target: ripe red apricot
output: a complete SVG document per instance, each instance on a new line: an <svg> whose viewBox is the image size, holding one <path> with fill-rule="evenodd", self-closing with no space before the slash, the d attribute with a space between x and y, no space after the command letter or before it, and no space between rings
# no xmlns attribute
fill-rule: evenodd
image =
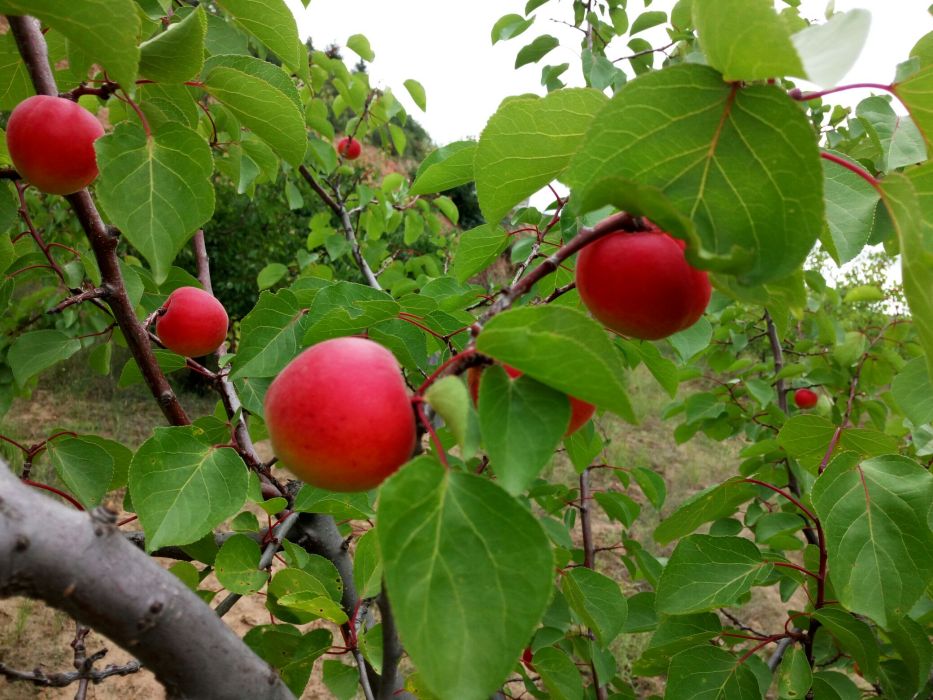
<svg viewBox="0 0 933 700"><path fill-rule="evenodd" d="M571 408L571 413L567 429L564 434L564 438L571 435L586 423L593 415L596 409L594 405L572 396L568 396ZM478 403L480 379L483 367L474 366L469 368L467 374L467 383L474 405ZM522 376L522 372L503 363L503 368L512 379Z"/></svg>
<svg viewBox="0 0 933 700"><path fill-rule="evenodd" d="M361 143L354 138L347 136L339 140L337 146L338 153L347 160L354 160L359 157L361 150Z"/></svg>
<svg viewBox="0 0 933 700"><path fill-rule="evenodd" d="M199 288L190 286L176 289L169 296L163 305L164 313L158 317L156 324L156 333L165 347L181 355L188 357L197 357L212 353L225 341L228 325L228 316L222 304L210 293Z"/></svg>
<svg viewBox="0 0 933 700"><path fill-rule="evenodd" d="M711 287L706 272L695 269L688 263L684 254L685 243L659 230L632 233L621 231L612 233L585 246L578 255L576 267L576 286L582 300L593 316L609 328L629 337L650 340L660 339L692 326L702 315L710 299Z"/></svg>
<svg viewBox="0 0 933 700"><path fill-rule="evenodd" d="M397 361L391 352L374 341L357 337L343 337L323 341L304 351L283 369L269 387L264 402L266 423L275 454L296 476L312 486L337 491L364 491L374 488L411 458L416 442L416 430L410 398Z"/></svg>
<svg viewBox="0 0 933 700"><path fill-rule="evenodd" d="M818 395L810 389L806 388L802 388L795 391L794 396L794 402L797 407L801 409L809 409L814 407L818 402Z"/></svg>
<svg viewBox="0 0 933 700"><path fill-rule="evenodd" d="M8 122L6 136L8 149L15 168L20 175L44 193L64 195L79 191L94 181L99 174L93 142L104 133L103 127L90 112L69 99L45 95L35 95L18 104L12 112Z"/></svg>

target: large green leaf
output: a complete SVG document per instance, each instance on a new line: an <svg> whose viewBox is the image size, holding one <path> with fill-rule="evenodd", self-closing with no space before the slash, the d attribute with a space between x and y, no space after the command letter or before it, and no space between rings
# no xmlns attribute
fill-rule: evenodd
<svg viewBox="0 0 933 700"><path fill-rule="evenodd" d="M483 224L461 234L454 256L450 271L459 281L464 282L493 263L508 246L512 239L500 225Z"/></svg>
<svg viewBox="0 0 933 700"><path fill-rule="evenodd" d="M12 32L0 36L0 109L10 110L23 100L35 93L25 65L19 53Z"/></svg>
<svg viewBox="0 0 933 700"><path fill-rule="evenodd" d="M828 419L813 414L800 414L789 419L782 428L778 436L778 441L788 454L798 459L801 465L815 474L823 461L837 429ZM834 454L847 450L869 457L896 452L898 445L897 438L869 428L846 428L841 433L834 450Z"/></svg>
<svg viewBox="0 0 933 700"><path fill-rule="evenodd" d="M848 12L836 12L823 24L814 23L793 35L791 40L804 66L805 74L801 76L822 87L827 88L835 86L849 72L861 53L869 32L872 17L867 10L855 9Z"/></svg>
<svg viewBox="0 0 933 700"><path fill-rule="evenodd" d="M250 56L220 56L209 59L205 64L202 78L206 90L232 112L235 117L269 145L279 157L296 167L303 161L307 143L304 117L295 87L289 78L272 64Z"/></svg>
<svg viewBox="0 0 933 700"><path fill-rule="evenodd" d="M682 700L688 698L692 700L761 700L762 695L756 676L749 666L740 662L739 658L720 648L708 645L700 645L682 651L672 659L668 672L668 680L664 697L668 700Z"/></svg>
<svg viewBox="0 0 933 700"><path fill-rule="evenodd" d="M739 598L750 590L752 584L766 566L757 547L747 539L736 537L715 537L707 535L691 535L678 543L662 573L657 590L656 607L658 612L679 615L701 612L735 604Z"/></svg>
<svg viewBox="0 0 933 700"><path fill-rule="evenodd" d="M879 96L874 96L861 101L857 108L857 114L862 124L866 126L875 143L880 147L882 156L877 164L879 169L885 172L925 161L927 156L926 147L922 136L911 119L905 115L896 113L888 100Z"/></svg>
<svg viewBox="0 0 933 700"><path fill-rule="evenodd" d="M916 125L925 139L928 148L933 147L933 105L928 97L933 88L933 66L927 66L898 83L894 84L893 91L908 110Z"/></svg>
<svg viewBox="0 0 933 700"><path fill-rule="evenodd" d="M607 647L622 630L626 620L628 611L627 603L618 583L612 579L588 568L576 567L565 573L561 581L561 589L571 608L594 634L602 647Z"/></svg>
<svg viewBox="0 0 933 700"><path fill-rule="evenodd" d="M491 319L477 338L477 349L564 393L613 411L632 422L636 419L626 394L622 368L617 351L599 325L583 313L568 307L541 305L512 309Z"/></svg>
<svg viewBox="0 0 933 700"><path fill-rule="evenodd" d="M501 367L490 367L483 372L479 394L479 416L483 439L490 461L490 465L500 485L512 494L519 494L527 488L549 461L567 428L571 413L569 402L564 394L527 377L511 380Z"/></svg>
<svg viewBox="0 0 933 700"><path fill-rule="evenodd" d="M537 519L492 481L468 473L448 471L431 459L419 458L405 466L382 486L378 512L378 531L388 591L403 645L431 691L445 700L480 700L489 696L506 678L546 608L552 589L553 559L547 537Z"/></svg>
<svg viewBox="0 0 933 700"><path fill-rule="evenodd" d="M540 676L543 684L548 693L547 697L556 700L583 700L584 694L583 682L579 670L568 654L554 647L550 646L537 650L532 658L532 662L536 671Z"/></svg>
<svg viewBox="0 0 933 700"><path fill-rule="evenodd" d="M927 362L928 375L933 377L933 296L930 292L933 287L933 162L907 171L907 175L894 173L885 178L882 185L882 195L898 234L900 245L903 287Z"/></svg>
<svg viewBox="0 0 933 700"><path fill-rule="evenodd" d="M32 377L46 369L72 356L81 349L81 342L58 330L41 330L22 334L15 339L7 354L6 361L12 371L15 380L21 387Z"/></svg>
<svg viewBox="0 0 933 700"><path fill-rule="evenodd" d="M704 523L731 516L741 504L755 497L755 485L746 482L740 477L734 477L722 483L709 487L687 499L671 514L660 523L654 533L654 538L662 545L690 534Z"/></svg>
<svg viewBox="0 0 933 700"><path fill-rule="evenodd" d="M596 89L573 88L553 91L543 98L523 96L505 100L483 130L476 151L474 163L478 199L486 221L497 223L511 208L555 179L565 170L571 158L578 150L591 121L607 102L607 97Z"/></svg>
<svg viewBox="0 0 933 700"><path fill-rule="evenodd" d="M214 210L214 191L212 182L213 162L210 147L198 133L178 123L166 123L149 139L140 126L124 121L112 133L102 137L95 142L101 173L96 186L102 207L113 222L149 262L156 282L160 283L165 280L176 255L199 227L209 219Z"/></svg>
<svg viewBox="0 0 933 700"><path fill-rule="evenodd" d="M164 32L141 44L140 73L149 79L165 82L182 82L193 79L200 72L204 62L204 41L207 29L207 21L203 8L199 7L181 21L171 25Z"/></svg>
<svg viewBox="0 0 933 700"><path fill-rule="evenodd" d="M308 312L308 329L303 339L304 344L310 345L326 339L359 333L378 323L394 318L400 309L399 304L387 293L364 285L348 282L338 282L324 288L315 297Z"/></svg>
<svg viewBox="0 0 933 700"><path fill-rule="evenodd" d="M262 292L256 306L241 321L241 339L237 354L234 359L232 377L271 377L276 375L297 353L302 344L302 339L308 326L307 310L301 307L295 294L289 290L281 290L276 293Z"/></svg>
<svg viewBox="0 0 933 700"><path fill-rule="evenodd" d="M458 141L433 151L426 157L417 170L410 192L413 195L426 194L445 191L473 180L474 176L474 158L476 150L476 143L472 141Z"/></svg>
<svg viewBox="0 0 933 700"><path fill-rule="evenodd" d="M107 71L110 77L127 90L132 91L136 77L140 54L136 39L140 31L140 20L135 3L131 0L41 0L0 0L0 14L13 15L31 15L61 33L90 59L101 64Z"/></svg>
<svg viewBox="0 0 933 700"><path fill-rule="evenodd" d="M98 505L113 481L115 466L114 457L102 446L93 441L79 437L66 436L47 443L48 452L56 472L71 493L88 509Z"/></svg>
<svg viewBox="0 0 933 700"><path fill-rule="evenodd" d="M927 682L933 662L933 642L920 624L910 617L905 616L899 620L893 621L889 624L886 631L894 646L906 666L912 673L912 690L917 691Z"/></svg>
<svg viewBox="0 0 933 700"><path fill-rule="evenodd" d="M257 39L278 57L287 66L300 75L306 75L308 70L307 61L307 50L299 37L295 16L283 0L217 0L217 4L233 16L235 23Z"/></svg>
<svg viewBox="0 0 933 700"><path fill-rule="evenodd" d="M257 655L276 669L285 683L295 696L301 696L310 677L314 661L325 654L331 648L333 640L331 631L326 629L314 629L303 635L295 626L283 624L271 624L252 627L245 635L243 640Z"/></svg>
<svg viewBox="0 0 933 700"><path fill-rule="evenodd" d="M913 359L904 366L891 384L891 393L898 405L908 418L916 425L922 425L933 421L933 384L928 373L926 359L922 357Z"/></svg>
<svg viewBox="0 0 933 700"><path fill-rule="evenodd" d="M812 684L812 670L804 652L800 647L794 645L789 648L781 662L778 678L778 687L779 697L783 700L804 700Z"/></svg>
<svg viewBox="0 0 933 700"><path fill-rule="evenodd" d="M933 475L914 461L897 455L880 456L860 463L845 455L833 461L815 483L811 499L825 531L829 558L829 574L839 601L850 610L863 614L886 626L889 621L906 615L933 579L933 535L927 522L927 513L933 500Z"/></svg>
<svg viewBox="0 0 933 700"><path fill-rule="evenodd" d="M705 0L694 3L693 20L697 28L704 53L709 64L721 72L726 81L749 81L788 76L806 77L801 60L789 36L787 27L775 11L773 3L768 0Z"/></svg>
<svg viewBox="0 0 933 700"><path fill-rule="evenodd" d="M633 670L638 675L658 675L667 670L671 657L684 650L709 641L721 632L722 626L719 617L713 613L701 613L690 615L662 616L653 635L641 657L636 661Z"/></svg>
<svg viewBox="0 0 933 700"><path fill-rule="evenodd" d="M828 160L823 159L824 181L824 193L828 230L821 235L822 242L837 263L842 264L855 258L864 247L870 238L875 219L875 214L880 195L874 187L850 170ZM845 158L842 154L834 154L838 157Z"/></svg>
<svg viewBox="0 0 933 700"><path fill-rule="evenodd" d="M878 644L869 625L852 615L837 607L825 607L814 612L813 617L823 624L836 640L842 651L851 656L859 665L862 675L869 680L877 679L879 668L879 651Z"/></svg>
<svg viewBox="0 0 933 700"><path fill-rule="evenodd" d="M772 86L739 87L725 83L717 72L705 66L681 65L642 76L624 86L592 122L582 148L571 164L568 176L576 197L587 200L589 190L599 190L602 180L620 179L660 190L684 217L691 219L703 250L689 250L695 262L707 259L718 268L739 275L747 284L785 277L802 264L821 230L823 218L823 181L811 125L797 105L781 90ZM659 142L671 145L662 155L658 150Z"/></svg>
<svg viewBox="0 0 933 700"><path fill-rule="evenodd" d="M203 431L193 426L155 429L154 435L141 446L134 457L129 469L129 489L133 504L146 535L146 545L148 552L169 544L179 545L194 542L225 520L236 514L245 502L248 482L247 469L241 457L230 447L215 447L208 441L204 441Z"/></svg>

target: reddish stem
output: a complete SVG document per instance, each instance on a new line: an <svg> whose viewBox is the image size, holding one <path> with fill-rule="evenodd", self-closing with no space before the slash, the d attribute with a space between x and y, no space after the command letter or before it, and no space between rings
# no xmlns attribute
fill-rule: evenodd
<svg viewBox="0 0 933 700"><path fill-rule="evenodd" d="M812 577L820 581L823 579L822 575L812 572L803 567L797 565L792 563L786 562L771 562L774 566L788 568L796 570L802 573Z"/></svg>
<svg viewBox="0 0 933 700"><path fill-rule="evenodd" d="M788 96L797 101L807 101L820 98L832 94L853 89L865 89L885 91L896 95L892 85L888 84L870 83L855 83L853 84L838 86L833 88L815 92L805 93L798 88L789 91Z"/></svg>
<svg viewBox="0 0 933 700"><path fill-rule="evenodd" d="M10 438L0 434L0 440L4 441L16 447L24 453L24 454L29 455L30 453L30 449Z"/></svg>
<svg viewBox="0 0 933 700"><path fill-rule="evenodd" d="M822 151L820 153L821 158L837 164L851 171L866 181L876 190L880 190L880 181L862 168L852 163L845 159L828 152Z"/></svg>
<svg viewBox="0 0 933 700"><path fill-rule="evenodd" d="M799 508L804 515L813 523L818 525L818 518L798 500L792 495L773 485L766 482L751 478L745 478L744 482L755 484L769 489L785 498Z"/></svg>
<svg viewBox="0 0 933 700"><path fill-rule="evenodd" d="M475 348L467 348L459 353L455 354L442 364L429 376L425 380L416 392L417 397L423 396L424 392L437 380L446 369L456 362L459 362L476 354Z"/></svg>
<svg viewBox="0 0 933 700"><path fill-rule="evenodd" d="M124 525L134 521L138 519L138 515L133 515L116 523L117 527L120 527Z"/></svg>
<svg viewBox="0 0 933 700"><path fill-rule="evenodd" d="M65 499L66 500L79 510L84 511L85 509L75 498L63 491L54 487L27 479L21 479L22 483L26 484L33 487L51 492Z"/></svg>
<svg viewBox="0 0 933 700"><path fill-rule="evenodd" d="M439 459L446 469L450 469L449 463L441 442L430 421L428 420L423 408L423 399L419 396L415 396L412 400L417 415L422 425L430 437L438 454Z"/></svg>

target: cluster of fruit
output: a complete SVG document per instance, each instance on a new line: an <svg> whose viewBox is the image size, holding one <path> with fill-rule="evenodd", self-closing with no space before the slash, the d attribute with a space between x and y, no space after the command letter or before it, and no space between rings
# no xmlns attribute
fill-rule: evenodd
<svg viewBox="0 0 933 700"><path fill-rule="evenodd" d="M373 489L411 457L417 434L410 398L396 358L387 349L368 339L347 336L322 342L301 353L273 380L265 399L265 416L272 444L279 459L304 481L319 487L342 491ZM576 288L587 309L610 330L627 337L648 340L662 339L691 326L703 315L712 293L707 274L692 267L685 257L686 243L654 227L644 232L612 232L581 249L576 264ZM71 99L39 95L26 99L13 110L7 128L7 145L17 173L43 192L64 195L78 192L98 176L94 142L105 132L98 119ZM158 314L156 332L165 347L184 356L195 357L213 353L225 341L229 320L223 305L208 292L191 286L173 290ZM596 406L571 396L571 410L566 435L574 432L592 418ZM361 153L361 143L350 135L339 139L336 150L343 158L354 161ZM819 398L811 389L798 389L793 397L798 408L813 408ZM473 367L467 379L474 402L478 401L481 368ZM512 379L521 375L520 370L504 366Z"/></svg>

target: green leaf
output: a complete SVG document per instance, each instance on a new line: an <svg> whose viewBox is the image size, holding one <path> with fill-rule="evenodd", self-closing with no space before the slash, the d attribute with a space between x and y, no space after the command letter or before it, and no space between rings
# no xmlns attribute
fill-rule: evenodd
<svg viewBox="0 0 933 700"><path fill-rule="evenodd" d="M765 566L757 546L745 539L736 537L715 537L707 535L690 535L679 542L662 572L657 590L656 607L658 612L679 615L700 612L734 604L748 591ZM701 577L696 574L700 571L704 572Z"/></svg>
<svg viewBox="0 0 933 700"><path fill-rule="evenodd" d="M887 633L901 658L912 673L913 692L919 691L927 681L933 661L933 644L922 626L911 618L906 616L899 620L893 621L888 625Z"/></svg>
<svg viewBox="0 0 933 700"><path fill-rule="evenodd" d="M112 79L131 91L136 78L140 54L136 41L140 31L140 20L135 3L131 0L74 0L64 3L59 0L0 0L0 14L13 15L30 15L63 34L74 45L87 54L88 58L102 65Z"/></svg>
<svg viewBox="0 0 933 700"><path fill-rule="evenodd" d="M858 686L847 676L838 672L815 672L812 685L814 700L859 700L862 696Z"/></svg>
<svg viewBox="0 0 933 700"><path fill-rule="evenodd" d="M692 326L666 338L681 358L683 363L690 361L700 352L708 347L712 339L712 326L706 318L702 318Z"/></svg>
<svg viewBox="0 0 933 700"><path fill-rule="evenodd" d="M837 12L823 24L814 23L791 37L793 45L803 64L805 73L799 75L824 88L834 87L843 79L858 59L867 39L872 18L868 10L854 9L848 12Z"/></svg>
<svg viewBox="0 0 933 700"><path fill-rule="evenodd" d="M100 504L101 500L110 488L115 476L115 460L108 450L94 441L79 437L63 436L47 443L47 449L52 463L58 475L72 494L89 510Z"/></svg>
<svg viewBox="0 0 933 700"><path fill-rule="evenodd" d="M761 80L792 75L802 77L806 75L800 58L791 40L786 27L768 0L705 0L694 4L693 19L699 33L701 44L709 65L720 71L727 82Z"/></svg>
<svg viewBox="0 0 933 700"><path fill-rule="evenodd" d="M933 162L908 171L909 178L901 173L891 173L882 182L882 195L899 237L904 292L910 307L911 315L927 360L928 375L933 377L933 296L928 291L933 288ZM930 136L926 131L928 144Z"/></svg>
<svg viewBox="0 0 933 700"><path fill-rule="evenodd" d="M807 695L812 683L813 677L812 671L804 651L796 645L792 645L786 652L781 662L778 678L778 691L780 699L795 700L803 700Z"/></svg>
<svg viewBox="0 0 933 700"><path fill-rule="evenodd" d="M538 37L519 51L517 55L514 67L517 69L525 65L537 62L548 53L559 45L559 40L553 36L547 35L543 35Z"/></svg>
<svg viewBox="0 0 933 700"><path fill-rule="evenodd" d="M163 82L182 82L190 80L199 74L204 64L204 41L207 29L207 21L203 8L198 7L179 22L169 25L166 30L140 45L141 55L139 69L142 75L153 80Z"/></svg>
<svg viewBox="0 0 933 700"><path fill-rule="evenodd" d="M217 0L217 5L232 15L236 24L257 39L295 73L302 75L308 74L307 51L299 36L295 17L283 0Z"/></svg>
<svg viewBox="0 0 933 700"><path fill-rule="evenodd" d="M632 24L628 34L631 36L656 26L663 24L667 21L667 14L662 11L647 11L638 16Z"/></svg>
<svg viewBox="0 0 933 700"><path fill-rule="evenodd" d="M573 661L566 653L552 646L548 646L537 650L532 657L532 662L548 693L548 697L554 700L583 700L584 694L583 682L579 671Z"/></svg>
<svg viewBox="0 0 933 700"><path fill-rule="evenodd" d="M630 528L637 519L641 509L638 503L631 498L624 494L611 491L597 493L593 496L595 500L602 508L608 517L612 520L617 521Z"/></svg>
<svg viewBox="0 0 933 700"><path fill-rule="evenodd" d="M258 568L261 556L261 552L258 542L245 535L238 534L231 537L224 542L216 556L214 565L217 578L221 585L229 591L243 595L255 593L261 589L269 578L269 573Z"/></svg>
<svg viewBox="0 0 933 700"><path fill-rule="evenodd" d="M257 276L257 284L260 291L270 288L282 280L288 272L288 267L281 263L269 263L261 269Z"/></svg>
<svg viewBox="0 0 933 700"><path fill-rule="evenodd" d="M360 284L345 282L338 282L321 290L315 297L308 314L308 329L304 337L304 344L310 345L325 339L359 333L378 323L394 318L400 309L400 305L385 292Z"/></svg>
<svg viewBox="0 0 933 700"><path fill-rule="evenodd" d="M426 111L426 93L421 83L413 79L407 79L403 83L412 99L415 103L422 111Z"/></svg>
<svg viewBox="0 0 933 700"><path fill-rule="evenodd" d="M526 18L518 14L506 14L499 19L492 28L491 35L492 45L496 44L499 40L507 40L515 37L526 31L534 22L534 17Z"/></svg>
<svg viewBox="0 0 933 700"><path fill-rule="evenodd" d="M266 608L276 617L283 620L300 624L304 624L320 617L315 611L302 608L289 608L279 604L279 599L297 594L305 594L311 598L329 598L328 592L324 585L318 578L308 571L294 568L285 568L275 573L267 588Z"/></svg>
<svg viewBox="0 0 933 700"><path fill-rule="evenodd" d="M803 414L792 417L785 423L778 436L779 443L790 455L798 459L805 468L814 473L823 460L837 428L827 419L817 415ZM897 452L897 440L892 436L869 429L848 428L842 431L834 452L835 455L841 450L852 450L868 457Z"/></svg>
<svg viewBox="0 0 933 700"><path fill-rule="evenodd" d="M433 460L423 457L410 462L382 485L378 510L379 542L384 561L386 584L402 642L429 688L444 699L480 700L489 696L506 678L546 608L551 593L554 563L548 540L538 520L496 484L484 478L462 472L448 471Z"/></svg>
<svg viewBox="0 0 933 700"><path fill-rule="evenodd" d="M95 143L101 175L95 187L103 209L128 240L149 262L156 282L161 283L165 280L176 255L200 226L210 218L214 210L214 189L210 178L213 171L213 161L210 148L204 139L196 132L178 123L166 123L149 139L141 127L127 121L118 125L113 132L98 139Z"/></svg>
<svg viewBox="0 0 933 700"><path fill-rule="evenodd" d="M339 700L350 700L356 696L359 685L359 676L356 668L345 664L337 660L328 659L323 662L323 680L329 691Z"/></svg>
<svg viewBox="0 0 933 700"><path fill-rule="evenodd" d="M180 545L194 542L225 520L236 514L245 502L248 481L246 465L233 448L216 448L198 437L203 431L193 426L155 429L154 435L140 446L131 463L129 473L129 490L140 522L146 534L147 551L153 551L164 545Z"/></svg>
<svg viewBox="0 0 933 700"><path fill-rule="evenodd" d="M862 178L850 170L824 158L822 165L824 174L824 194L829 240L824 232L820 238L838 265L847 262L856 257L869 240L874 223L876 207L880 198L878 191ZM849 161L843 154L833 153L839 157Z"/></svg>
<svg viewBox="0 0 933 700"><path fill-rule="evenodd" d="M303 160L307 145L304 119L296 89L287 76L273 65L257 58L246 56L218 56L210 59L206 62L202 81L207 92L223 104L239 120L270 146L277 155L296 168Z"/></svg>
<svg viewBox="0 0 933 700"><path fill-rule="evenodd" d="M251 312L244 317L241 323L241 339L237 354L232 362L232 378L248 377L274 377L297 354L308 325L306 310L301 307L295 294L291 290L284 289L274 293L262 292L258 302Z"/></svg>
<svg viewBox="0 0 933 700"><path fill-rule="evenodd" d="M509 245L511 238L500 225L484 224L461 234L454 256L451 271L458 281L464 282L493 263Z"/></svg>
<svg viewBox="0 0 933 700"><path fill-rule="evenodd" d="M664 697L668 700L678 700L685 698L698 700L761 700L762 694L756 677L748 665L739 662L739 659L723 649L708 645L701 645L690 648L679 653L672 659L667 675L668 681Z"/></svg>
<svg viewBox="0 0 933 700"><path fill-rule="evenodd" d="M561 589L571 608L580 618L586 626L594 632L600 645L606 648L621 631L626 621L628 610L626 601L617 582L589 568L578 567L567 571L561 579Z"/></svg>
<svg viewBox="0 0 933 700"><path fill-rule="evenodd" d="M891 385L891 391L895 401L911 422L917 425L922 425L933 421L933 387L927 371L927 364L925 358L919 357L908 362L895 378Z"/></svg>
<svg viewBox="0 0 933 700"><path fill-rule="evenodd" d="M842 651L848 654L858 663L862 673L866 679L871 680L878 678L879 668L879 649L870 627L850 614L837 607L825 607L813 612L812 617L822 623L837 641Z"/></svg>
<svg viewBox="0 0 933 700"><path fill-rule="evenodd" d="M479 447L480 437L479 420L473 408L468 389L460 378L453 376L447 376L432 384L424 395L425 399L443 420L461 447L461 457L466 460L474 456Z"/></svg>
<svg viewBox="0 0 933 700"><path fill-rule="evenodd" d="M850 610L870 617L883 626L907 614L933 579L933 534L926 519L933 497L933 475L912 460L894 455L886 455L861 462L843 457L835 459L814 484L812 495L813 505L826 533L830 577L838 600Z"/></svg>
<svg viewBox="0 0 933 700"><path fill-rule="evenodd" d="M512 381L501 367L493 366L483 372L479 393L479 420L491 467L502 487L512 494L519 494L528 487L550 460L566 429L570 418L570 404L565 395L523 375Z"/></svg>
<svg viewBox="0 0 933 700"><path fill-rule="evenodd" d="M605 95L597 90L588 88L570 88L551 92L544 98L523 96L505 100L489 121L481 134L474 161L478 199L484 216L488 222L498 222L512 207L539 190L563 172L578 149L593 117L607 102Z"/></svg>
<svg viewBox="0 0 933 700"><path fill-rule="evenodd" d="M646 497L656 510L660 510L664 503L666 496L666 485L663 477L649 468L637 467L631 470L632 475Z"/></svg>
<svg viewBox="0 0 933 700"><path fill-rule="evenodd" d="M284 624L254 626L243 636L243 641L261 658L277 670L285 683L295 696L301 696L309 680L314 661L325 654L332 645L332 633L326 629L314 629L303 635L296 627Z"/></svg>
<svg viewBox="0 0 933 700"><path fill-rule="evenodd" d="M582 312L568 307L540 305L513 309L491 319L477 338L477 349L545 384L582 400L613 411L631 422L636 419L626 394L622 368L617 352L601 327Z"/></svg>
<svg viewBox="0 0 933 700"><path fill-rule="evenodd" d="M709 641L718 635L723 630L719 617L711 612L691 615L677 616L662 616L656 630L652 636L647 648L636 662L632 671L639 675L657 675L666 671L671 657L684 650Z"/></svg>
<svg viewBox="0 0 933 700"><path fill-rule="evenodd" d="M680 65L643 75L625 85L591 123L581 150L572 161L567 177L576 197L585 200L605 182L622 181L641 185L643 198L652 191L663 196L682 216L691 219L694 231L681 227L673 233L689 239L688 255L695 264L739 275L744 285L785 277L801 266L822 228L823 214L822 174L812 128L803 111L781 90L773 86L752 86L740 89L723 82L721 76L710 68L697 65ZM661 159L655 148L662 141L677 145Z"/></svg>
<svg viewBox="0 0 933 700"><path fill-rule="evenodd" d="M933 87L933 66L927 66L904 80L893 85L893 92L908 110L913 120L925 139L928 148L933 146L933 107L930 103L928 96Z"/></svg>
<svg viewBox="0 0 933 700"><path fill-rule="evenodd" d="M300 591L295 593L279 596L277 600L277 605L295 611L313 614L316 617L330 621L338 625L346 624L348 617L339 604L327 597L311 592Z"/></svg>
<svg viewBox="0 0 933 700"><path fill-rule="evenodd" d="M56 364L69 358L81 349L81 342L68 336L63 332L55 330L40 330L22 334L14 340L8 352L6 360L18 385L23 386L29 379Z"/></svg>
<svg viewBox="0 0 933 700"><path fill-rule="evenodd" d="M15 39L10 31L0 37L0 109L7 110L12 110L17 104L35 93L25 65L16 46Z"/></svg>
<svg viewBox="0 0 933 700"><path fill-rule="evenodd" d="M476 148L476 143L471 141L458 141L433 151L426 157L417 170L414 181L410 189L410 195L426 194L445 191L473 180L474 169L473 165Z"/></svg>
<svg viewBox="0 0 933 700"><path fill-rule="evenodd" d="M186 368L186 361L184 357L170 351L155 348L153 353L160 369L166 374ZM137 384L142 383L144 380L138 364L131 357L122 368L117 384L119 388L123 388Z"/></svg>
<svg viewBox="0 0 933 700"><path fill-rule="evenodd" d="M353 51L365 61L370 62L374 61L375 55L371 48L369 41L363 34L356 34L349 37L347 41L347 47Z"/></svg>
<svg viewBox="0 0 933 700"><path fill-rule="evenodd" d="M886 171L926 161L927 153L923 138L916 126L910 118L895 112L888 100L879 96L864 99L857 107L857 114L861 122L869 127L874 142L881 147L882 156L878 164L879 170Z"/></svg>
<svg viewBox="0 0 933 700"><path fill-rule="evenodd" d="M305 484L301 488L294 502L293 509L297 512L319 513L331 515L338 519L360 519L364 520L372 518L374 514L365 493L340 493L318 488Z"/></svg>
<svg viewBox="0 0 933 700"><path fill-rule="evenodd" d="M687 499L671 514L660 523L654 533L654 539L663 545L691 533L704 523L731 516L740 505L752 499L755 495L755 487L740 477L734 477L722 483L709 487Z"/></svg>
<svg viewBox="0 0 933 700"><path fill-rule="evenodd" d="M382 559L379 552L377 534L376 529L370 529L361 537L357 540L354 555L354 565L353 574L358 596L362 598L373 597L380 592L383 573Z"/></svg>

